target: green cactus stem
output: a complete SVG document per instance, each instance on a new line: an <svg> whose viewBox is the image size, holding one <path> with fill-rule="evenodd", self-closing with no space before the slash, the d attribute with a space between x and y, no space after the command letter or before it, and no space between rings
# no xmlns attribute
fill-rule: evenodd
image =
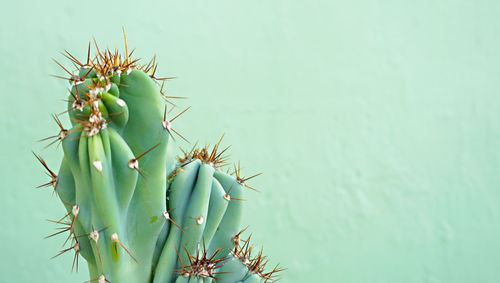
<svg viewBox="0 0 500 283"><path fill-rule="evenodd" d="M50 181L39 187L52 187L65 207L66 213L61 219L52 221L60 229L48 238L64 235L64 248L55 257L70 251L74 253L72 268L77 270L80 254L88 263L90 282L136 283L207 282L214 280L225 282L261 282L274 281L278 268L266 274L258 259L263 258L260 253L249 265L241 261L240 239L244 192L251 188L245 182L257 175L246 178L241 177L239 162L232 174L224 173L221 168L228 162L224 154L228 148L220 149L222 138L212 147L193 148L177 158L173 151L174 143L188 140L174 128L173 123L190 108L170 114L177 107L164 92L164 84L169 78L156 78L157 63L155 58L146 65L140 65L128 50L125 37L125 53L121 56L118 51L102 50L95 43L96 55L91 56L89 43L87 59L81 62L68 52L63 54L77 69L71 71L56 62L69 77L56 76L69 82L70 86L66 110L60 114L67 114L72 128L65 129L57 114L53 116L60 132L41 141L50 142L46 147L57 143L62 145L64 155L57 175L39 155L34 154L50 176ZM167 104L173 107L167 112ZM260 267L252 267L257 262Z"/></svg>

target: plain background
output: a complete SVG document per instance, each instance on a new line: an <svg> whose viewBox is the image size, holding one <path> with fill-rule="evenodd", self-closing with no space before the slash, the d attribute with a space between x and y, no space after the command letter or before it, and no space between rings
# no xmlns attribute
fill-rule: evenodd
<svg viewBox="0 0 500 283"><path fill-rule="evenodd" d="M434 282L500 282L500 128L498 124L500 105L500 1L373 0L369 1L286 1L262 0L119 2L95 1L3 1L0 16L1 147L0 248L0 282L82 282L89 279L83 263L79 274L70 274L72 255L48 260L60 250L63 238L42 239L56 228L44 219L58 219L64 210L52 192L33 188L48 180L30 151L36 150L56 169L62 153L54 147L45 150L35 141L58 132L49 114L63 111L67 85L49 74L65 75L50 58L65 61L59 52L66 49L84 59L88 42L94 37L102 46L122 48L122 25L126 29L130 44L144 63L156 53L162 75L179 77L167 85L168 95L190 97L178 104L193 107L175 123L176 128L192 141L212 144L225 132L224 144L231 145L232 162L241 160L244 174L265 173L249 183L262 191L247 193L245 220L258 247L263 246L273 265L278 262L288 268L281 282Z"/></svg>

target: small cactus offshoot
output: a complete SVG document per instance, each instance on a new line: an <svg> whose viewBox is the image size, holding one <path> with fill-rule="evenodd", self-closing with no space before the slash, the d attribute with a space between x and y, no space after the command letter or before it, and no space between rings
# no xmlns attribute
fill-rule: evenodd
<svg viewBox="0 0 500 283"><path fill-rule="evenodd" d="M57 230L46 238L63 238L63 248L54 257L67 253L74 253L71 269L78 271L80 255L87 263L90 276L89 282L137 283L204 282L274 282L282 270L279 266L266 271L267 258L260 252L253 256L249 240L241 239L241 223L244 193L249 189L257 191L245 183L260 174L242 178L240 164L234 165L233 172L223 172L222 168L228 165L227 147L221 149L222 138L212 147L194 147L177 157L173 151L174 144L189 141L174 124L190 107L180 111L174 100L184 98L165 95L165 82L174 77L157 77L157 57L144 65L132 57L134 52L129 50L124 32L125 43L123 55L118 50L100 49L94 39L95 55L91 55L91 43L87 49L87 58L81 61L67 51L61 54L70 62L69 68L54 60L62 69L63 75L53 75L68 82L70 88L66 98L67 110L52 116L59 130L41 141L46 142L45 148L55 144L63 150L64 156L58 170L52 170L42 157L34 153L50 179L38 187L51 187L67 210L59 220L48 220L55 225ZM59 115L68 115L71 128L64 128Z"/></svg>

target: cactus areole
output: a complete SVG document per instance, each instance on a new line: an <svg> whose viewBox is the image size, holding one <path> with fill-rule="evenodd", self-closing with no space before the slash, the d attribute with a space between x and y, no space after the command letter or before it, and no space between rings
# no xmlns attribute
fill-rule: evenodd
<svg viewBox="0 0 500 283"><path fill-rule="evenodd" d="M89 282L137 283L146 282L162 283L175 282L269 282L278 280L279 266L265 271L267 260L262 251L253 253L249 240L241 237L243 231L241 221L244 192L251 188L244 182L256 175L247 178L241 177L239 163L232 173L223 172L221 168L226 165L225 149L220 148L222 138L212 147L193 148L178 156L173 153L174 143L187 142L175 126L175 121L188 109L176 111L176 106L171 100L179 97L165 96L164 85L169 78L156 77L157 63L155 57L145 66L132 57L133 51L129 52L124 32L125 48L123 55L116 51L100 49L95 41L95 54L91 56L91 44L85 60L79 60L67 51L63 54L70 62L70 68L56 62L62 69L64 76L55 76L69 82L70 86L66 111L53 116L60 132L42 141L61 144L64 155L57 175L39 155L34 154L50 176L50 181L38 187L49 187L55 191L66 208L66 213L61 219L52 221L57 227L57 232L47 237L61 238L65 247L55 257L68 252L74 254L71 269L78 270L79 259L83 257L87 263L90 275ZM58 117L67 113L72 126L66 130Z"/></svg>

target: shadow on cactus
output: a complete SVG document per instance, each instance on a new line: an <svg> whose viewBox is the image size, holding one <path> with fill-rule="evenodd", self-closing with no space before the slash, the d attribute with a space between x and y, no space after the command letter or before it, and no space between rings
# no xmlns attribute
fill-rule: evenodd
<svg viewBox="0 0 500 283"><path fill-rule="evenodd" d="M155 58L145 65L132 58L133 51L129 52L125 38L125 52L123 56L116 50L102 50L95 44L95 55L91 55L91 47L89 43L87 59L80 61L67 51L63 55L71 62L71 67L65 67L56 61L67 76L55 76L69 82L71 87L67 101L67 110L53 117L59 128L59 133L43 140L49 145L60 144L65 153L57 175L40 156L35 154L51 179L39 187L52 187L66 208L66 213L61 219L50 221L57 225L57 232L47 237L61 237L64 241L64 247L55 257L68 252L74 253L72 269L77 270L80 256L87 261L91 282L155 282L274 282L282 269L277 266L265 272L266 258L261 252L252 257L249 240L241 240L241 220L244 192L252 188L244 183L256 175L247 178L241 177L239 163L232 174L221 171L227 161L225 154L228 148L220 149L222 138L212 148L195 146L178 157L173 154L173 142L187 139L172 125L188 109L172 114L177 108L171 100L179 97L167 97L163 91L165 82L170 78L156 78L157 63ZM57 116L68 113L72 128L65 129Z"/></svg>

